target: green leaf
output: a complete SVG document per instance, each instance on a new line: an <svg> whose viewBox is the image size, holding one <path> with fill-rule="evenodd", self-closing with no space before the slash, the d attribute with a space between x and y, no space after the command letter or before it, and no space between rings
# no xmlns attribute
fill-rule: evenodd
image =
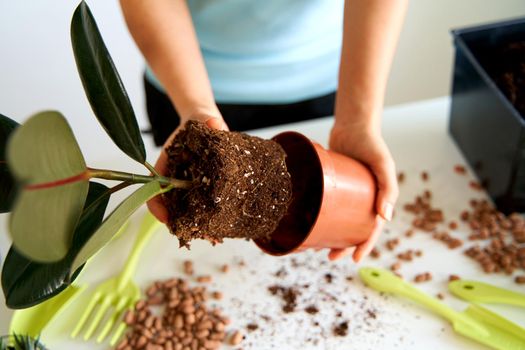
<svg viewBox="0 0 525 350"><path fill-rule="evenodd" d="M14 131L7 145L7 159L9 167L16 180L24 186L15 201L9 224L10 232L14 244L20 252L36 261L46 262L57 261L63 258L69 250L75 228L83 208L88 190L88 180L82 177L86 174L86 166L80 149L66 120L58 111L47 111L36 114ZM34 185L50 184L59 181L63 182L61 186L38 189L34 189Z"/></svg>
<svg viewBox="0 0 525 350"><path fill-rule="evenodd" d="M13 350L47 350L47 348L41 343L39 339L34 339L27 335L13 334L12 337L14 340L14 346Z"/></svg>
<svg viewBox="0 0 525 350"><path fill-rule="evenodd" d="M58 294L73 282L82 269L83 265L76 269L70 279L72 262L82 247L101 224L111 193L107 187L98 183L90 182L86 203L74 235L73 244L67 255L58 262L45 264L32 261L17 251L15 247L11 247L6 257L2 272L2 286L8 307L15 309L30 307L40 303Z"/></svg>
<svg viewBox="0 0 525 350"><path fill-rule="evenodd" d="M146 160L146 153L132 106L126 91L103 40L93 16L87 4L83 0L76 9L71 22L71 39L78 71L84 87L85 92L95 115L115 144L130 157L143 164Z"/></svg>
<svg viewBox="0 0 525 350"><path fill-rule="evenodd" d="M13 202L16 195L17 189L16 183L8 168L6 158L6 146L11 133L20 125L4 115L0 114L0 213L4 213L10 211Z"/></svg>
<svg viewBox="0 0 525 350"><path fill-rule="evenodd" d="M126 221L140 206L153 197L166 191L166 189L161 188L159 182L153 181L142 186L124 200L104 221L97 231L91 237L87 243L82 248L74 260L72 271L83 264L94 254L110 241L113 236Z"/></svg>

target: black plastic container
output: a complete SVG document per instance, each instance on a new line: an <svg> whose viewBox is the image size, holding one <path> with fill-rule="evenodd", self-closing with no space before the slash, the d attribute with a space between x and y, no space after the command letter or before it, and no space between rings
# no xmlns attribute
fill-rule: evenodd
<svg viewBox="0 0 525 350"><path fill-rule="evenodd" d="M503 44L519 41L525 41L525 18L456 30L452 31L456 50L450 116L450 132L480 181L486 188L499 210L507 213L515 211L520 212L525 211L525 116L521 115L492 79L487 72L484 56L492 53Z"/></svg>

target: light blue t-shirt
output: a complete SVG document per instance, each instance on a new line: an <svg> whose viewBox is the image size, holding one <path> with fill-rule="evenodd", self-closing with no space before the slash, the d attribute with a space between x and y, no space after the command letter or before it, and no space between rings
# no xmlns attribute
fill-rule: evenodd
<svg viewBox="0 0 525 350"><path fill-rule="evenodd" d="M189 5L215 98L218 103L288 103L320 96L336 90L342 38L343 0L187 0ZM147 75L154 84L162 88L148 67Z"/></svg>

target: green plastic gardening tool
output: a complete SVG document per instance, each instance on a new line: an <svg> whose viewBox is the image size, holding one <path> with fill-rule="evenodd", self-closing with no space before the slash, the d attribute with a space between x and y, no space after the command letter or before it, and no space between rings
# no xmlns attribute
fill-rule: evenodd
<svg viewBox="0 0 525 350"><path fill-rule="evenodd" d="M33 338L38 338L46 326L63 310L69 306L74 300L78 296L87 288L86 284L80 286L71 284L59 294L42 303L29 308L17 310L13 313L10 324L10 330L9 334L15 334L28 335ZM119 230L115 236L119 236L129 227L129 222L126 222Z"/></svg>
<svg viewBox="0 0 525 350"><path fill-rule="evenodd" d="M483 303L492 303L505 304L525 307L525 294L519 293L489 284L477 281L461 280L456 280L449 283L448 288L453 294L465 300Z"/></svg>
<svg viewBox="0 0 525 350"><path fill-rule="evenodd" d="M106 321L97 338L97 342L103 342L126 310L132 309L140 297L140 289L134 282L132 278L137 266L141 252L152 235L162 224L151 214L147 212L142 220L133 248L128 257L124 268L119 275L108 280L97 286L87 307L82 308L83 312L76 326L70 336L76 337L86 325L86 329L83 338L85 340L89 340L105 319ZM121 321L116 328L110 341L110 345L114 346L126 329L126 325Z"/></svg>
<svg viewBox="0 0 525 350"><path fill-rule="evenodd" d="M456 332L494 349L509 350L521 350L525 349L525 329L485 309L478 305L472 304L463 312L459 312L442 303L437 299L427 295L409 283L406 282L389 271L384 269L366 267L359 270L359 274L362 280L370 287L379 291L392 293L406 297L423 305L435 313L451 322L453 327Z"/></svg>
<svg viewBox="0 0 525 350"><path fill-rule="evenodd" d="M15 334L28 335L33 338L38 338L45 326L73 301L73 299L81 293L85 289L86 285L78 286L74 285L70 285L62 292L48 300L42 303L29 308L18 310L14 312L11 320L9 334Z"/></svg>

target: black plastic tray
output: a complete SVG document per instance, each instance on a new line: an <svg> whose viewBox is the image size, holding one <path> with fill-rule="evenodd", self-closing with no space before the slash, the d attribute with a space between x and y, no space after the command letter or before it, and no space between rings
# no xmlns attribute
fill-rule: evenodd
<svg viewBox="0 0 525 350"><path fill-rule="evenodd" d="M525 211L525 122L524 118L496 85L482 65L483 55L505 43L516 41L525 41L525 18L521 18L502 22L474 27L452 30L455 48L455 58L450 115L450 132L465 157L474 170L479 180L486 188L499 210L507 213L515 211L521 212Z"/></svg>

